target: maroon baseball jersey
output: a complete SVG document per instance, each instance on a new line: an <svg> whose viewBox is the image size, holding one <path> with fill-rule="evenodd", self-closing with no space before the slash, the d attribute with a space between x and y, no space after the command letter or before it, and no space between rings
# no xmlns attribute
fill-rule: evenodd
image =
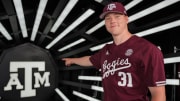
<svg viewBox="0 0 180 101"><path fill-rule="evenodd" d="M165 85L166 78L165 77L164 64L163 57L161 52L157 47L146 40L142 38L138 37L134 35L125 42L119 45L111 44L107 44L105 47L95 54L91 56L90 60L95 67L97 67L97 69L101 69L102 77L102 83L104 90L104 101L148 101L148 97L147 95L148 91L148 87L159 86Z"/></svg>

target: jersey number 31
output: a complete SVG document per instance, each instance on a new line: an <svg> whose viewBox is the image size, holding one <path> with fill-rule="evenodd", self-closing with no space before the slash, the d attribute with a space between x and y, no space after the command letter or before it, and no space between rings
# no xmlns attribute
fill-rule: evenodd
<svg viewBox="0 0 180 101"><path fill-rule="evenodd" d="M121 86L133 87L132 82L132 78L131 73L129 73L119 72L118 75L119 76L121 77L121 81L118 81L118 85Z"/></svg>

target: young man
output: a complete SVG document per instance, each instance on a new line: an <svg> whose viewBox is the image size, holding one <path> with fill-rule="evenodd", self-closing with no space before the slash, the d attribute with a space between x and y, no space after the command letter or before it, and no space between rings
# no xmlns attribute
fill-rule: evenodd
<svg viewBox="0 0 180 101"><path fill-rule="evenodd" d="M144 39L131 34L128 30L127 26L128 22L128 17L126 11L124 7L121 3L113 2L104 7L103 12L100 16L100 18L105 19L105 25L108 32L112 35L114 43L112 44L108 44L98 52L91 56L86 56L78 58L63 58L63 59L68 67L72 64L75 64L83 66L93 66L97 68L97 69L101 69L102 77L102 83L104 90L104 101L149 101L147 94L149 90L151 94L151 101L166 101L165 90L165 83L166 79L165 77L163 57L161 51L154 45Z"/></svg>

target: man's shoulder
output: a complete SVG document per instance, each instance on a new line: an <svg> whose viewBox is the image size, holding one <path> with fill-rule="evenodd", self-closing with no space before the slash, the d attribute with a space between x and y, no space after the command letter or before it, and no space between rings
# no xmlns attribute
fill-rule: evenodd
<svg viewBox="0 0 180 101"><path fill-rule="evenodd" d="M134 40L135 38L136 42L138 42L138 44L141 44L148 47L151 46L157 46L149 40L142 37L137 36L135 36Z"/></svg>

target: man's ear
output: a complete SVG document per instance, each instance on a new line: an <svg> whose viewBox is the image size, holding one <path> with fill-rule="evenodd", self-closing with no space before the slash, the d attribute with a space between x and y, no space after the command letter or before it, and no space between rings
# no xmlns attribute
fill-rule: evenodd
<svg viewBox="0 0 180 101"><path fill-rule="evenodd" d="M127 25L129 22L129 17L128 16L124 16L126 17Z"/></svg>

